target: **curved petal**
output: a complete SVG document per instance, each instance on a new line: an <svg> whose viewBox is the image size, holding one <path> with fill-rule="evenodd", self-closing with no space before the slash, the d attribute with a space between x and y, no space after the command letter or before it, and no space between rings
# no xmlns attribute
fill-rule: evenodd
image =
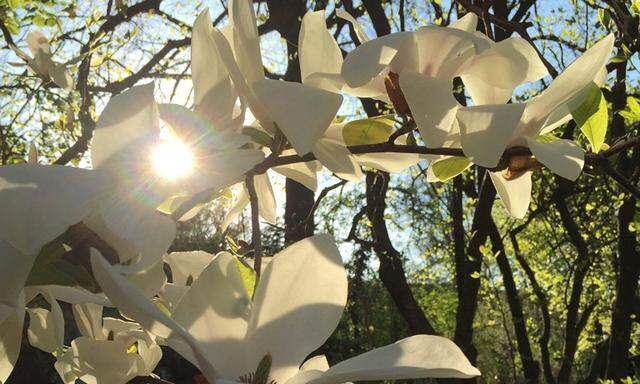
<svg viewBox="0 0 640 384"><path fill-rule="evenodd" d="M54 83L60 87L64 89L69 90L73 89L73 80L66 66L63 64L52 63L54 64L49 68L49 75Z"/></svg>
<svg viewBox="0 0 640 384"><path fill-rule="evenodd" d="M265 79L254 83L254 90L257 96L264 105L271 118L291 143L300 156L310 152L314 143L320 138L333 120L342 102L342 95L297 83Z"/></svg>
<svg viewBox="0 0 640 384"><path fill-rule="evenodd" d="M329 369L329 364L325 355L318 355L313 357L312 357L305 361L300 368L301 371L310 370L316 370L324 372Z"/></svg>
<svg viewBox="0 0 640 384"><path fill-rule="evenodd" d="M204 270L183 297L173 314L174 320L188 331L201 345L206 357L217 369L223 377L238 377L254 370L256 366L245 365L244 353L247 347L242 341L246 335L251 301L233 256L226 252L220 252ZM197 364L191 352L180 338L177 343L170 337L168 343L185 357Z"/></svg>
<svg viewBox="0 0 640 384"><path fill-rule="evenodd" d="M248 361L255 367L263 356L270 353L273 358L271 376L275 381L284 382L295 373L308 354L320 346L331 334L337 325L342 314L347 298L347 278L340 254L331 235L316 235L293 244L277 254L264 270L254 294L254 306L249 324L247 345Z"/></svg>
<svg viewBox="0 0 640 384"><path fill-rule="evenodd" d="M235 202L231 208L230 208L221 224L221 230L226 231L231 222L237 218L247 206L250 202L246 189L243 183L242 185L235 198L236 198Z"/></svg>
<svg viewBox="0 0 640 384"><path fill-rule="evenodd" d="M260 48L255 11L251 0L232 0L229 4L229 18L230 22L233 27L234 39L233 37L234 50L239 68L246 79L249 85L256 81L264 78L264 72Z"/></svg>
<svg viewBox="0 0 640 384"><path fill-rule="evenodd" d="M386 172L393 173L400 173L424 159L422 155L407 153L372 153L370 154L365 154L355 155L357 162L362 165Z"/></svg>
<svg viewBox="0 0 640 384"><path fill-rule="evenodd" d="M116 250L122 262L131 261L128 267L130 273L143 270L155 264L165 253L173 241L176 231L176 224L170 217L132 198L125 199L116 195L103 201L99 211L84 220L86 225Z"/></svg>
<svg viewBox="0 0 640 384"><path fill-rule="evenodd" d="M341 8L336 8L336 16L345 20L352 24L352 25L359 40L360 44L364 43L370 40L364 31L362 24L357 21L354 17L345 10Z"/></svg>
<svg viewBox="0 0 640 384"><path fill-rule="evenodd" d="M471 11L448 26L449 28L453 28L472 33L476 31L478 20L478 18L476 14Z"/></svg>
<svg viewBox="0 0 640 384"><path fill-rule="evenodd" d="M395 72L400 73L404 70L412 70L429 76L440 77L447 80L451 80L458 75L464 64L475 54L474 35L464 31L453 28L433 27L424 27L415 32L415 37L416 51L412 54L417 56L418 65L413 67L403 60L401 68L395 59L392 68Z"/></svg>
<svg viewBox="0 0 640 384"><path fill-rule="evenodd" d="M138 354L133 354L127 353L128 346L124 343L120 342L104 340L94 340L84 337L80 337L72 340L70 348L67 352L71 354L73 363L73 370L79 379L87 383L100 384L125 384L137 375L140 362L140 358Z"/></svg>
<svg viewBox="0 0 640 384"><path fill-rule="evenodd" d="M113 161L116 155L144 137L159 135L159 117L153 94L154 90L154 83L137 86L111 98L97 121L93 136L91 150L91 158L94 169L102 168L109 164L109 160Z"/></svg>
<svg viewBox="0 0 640 384"><path fill-rule="evenodd" d="M451 341L443 337L427 335L416 335L386 346L378 348L342 362L332 367L319 377L314 380L309 381L309 384L334 384L352 381L365 381L422 378L468 378L479 376L480 372L470 363L459 348Z"/></svg>
<svg viewBox="0 0 640 384"><path fill-rule="evenodd" d="M25 256L19 252L7 242L0 240L0 267L0 306L4 306L17 308L27 279L37 255L29 256Z"/></svg>
<svg viewBox="0 0 640 384"><path fill-rule="evenodd" d="M57 309L47 310L43 308L31 308L27 309L30 321L27 331L28 338L31 345L41 350L49 353L53 353L63 346L64 336L64 320L60 322L62 314L59 305Z"/></svg>
<svg viewBox="0 0 640 384"><path fill-rule="evenodd" d="M410 51L414 44L414 38L411 32L400 32L381 37L365 42L352 51L348 53L342 66L341 73L346 83L353 88L361 87L370 82L389 66L399 52ZM409 56L409 52L405 54ZM412 59L408 57L407 60Z"/></svg>
<svg viewBox="0 0 640 384"><path fill-rule="evenodd" d="M317 174L316 169L312 164L312 162L306 162L302 163L296 163L273 167L272 170L305 186L310 190L315 192L317 189Z"/></svg>
<svg viewBox="0 0 640 384"><path fill-rule="evenodd" d="M505 102L510 98L513 91L518 85L537 80L547 75L548 71L532 45L522 38L512 37L494 44L481 53L473 57L466 65L461 76L473 100L475 105L492 104L500 104Z"/></svg>
<svg viewBox="0 0 640 384"><path fill-rule="evenodd" d="M261 150L245 149L234 149L220 152L201 158L192 178L190 178L191 187L190 188L193 193L209 189L218 190L223 189L244 179L245 174L264 159L264 154Z"/></svg>
<svg viewBox="0 0 640 384"><path fill-rule="evenodd" d="M277 207L276 200L272 185L269 176L265 173L254 176L254 185L257 197L259 213L260 217L271 224L275 224L277 220ZM247 195L248 197L248 190Z"/></svg>
<svg viewBox="0 0 640 384"><path fill-rule="evenodd" d="M520 219L524 218L528 210L531 198L532 181L531 180L531 172L526 172L518 178L511 180L507 180L502 177L500 173L489 172L489 174L499 196L505 208L510 215L515 218Z"/></svg>
<svg viewBox="0 0 640 384"><path fill-rule="evenodd" d="M191 46L191 60L194 94L194 103L199 111L214 121L222 120L230 118L234 108L235 99L228 72L224 63L219 54L212 36L213 32L213 25L208 10L204 10L196 19L193 26Z"/></svg>
<svg viewBox="0 0 640 384"><path fill-rule="evenodd" d="M75 287L56 285L42 285L40 286L30 286L25 288L25 294L27 298L34 297L41 291L45 290L53 297L57 300L71 304L92 303L107 307L111 307L113 306L109 300L102 294L97 294L80 287Z"/></svg>
<svg viewBox="0 0 640 384"><path fill-rule="evenodd" d="M103 328L103 306L91 303L83 303L79 304L74 304L72 307L74 319L78 329L81 335L92 339L103 340L107 338Z"/></svg>
<svg viewBox="0 0 640 384"><path fill-rule="evenodd" d="M345 180L357 182L361 180L363 176L360 166L354 157L344 144L330 139L322 138L315 143L313 148L313 152L315 156L320 163L339 177Z"/></svg>
<svg viewBox="0 0 640 384"><path fill-rule="evenodd" d="M440 147L445 142L450 131L459 104L453 96L451 79L432 77L413 72L406 71L401 73L399 81L400 85L422 137L427 147Z"/></svg>
<svg viewBox="0 0 640 384"><path fill-rule="evenodd" d="M214 368L205 358L201 348L196 340L183 328L145 297L143 293L130 283L121 275L96 251L92 249L91 263L94 276L100 286L114 304L122 311L133 318L145 329L162 338L181 336L191 348L200 369L210 382L214 382L218 375Z"/></svg>
<svg viewBox="0 0 640 384"><path fill-rule="evenodd" d="M189 251L187 252L173 252L166 255L164 257L165 262L170 265L172 279L172 283L176 285L187 286L188 281L194 282L210 262L214 259L214 255L211 254L204 251Z"/></svg>
<svg viewBox="0 0 640 384"><path fill-rule="evenodd" d="M0 167L0 236L0 240L6 241L24 255L33 256L37 255L41 247L66 231L68 227L79 222L93 210L102 185L102 180L93 171L63 166L51 166L28 164L18 164Z"/></svg>
<svg viewBox="0 0 640 384"><path fill-rule="evenodd" d="M144 292L147 297L154 297L161 289L167 280L163 267L164 265L162 259L158 259L158 261L147 268L127 275L127 279L134 285Z"/></svg>
<svg viewBox="0 0 640 384"><path fill-rule="evenodd" d="M50 48L49 41L47 37L40 31L34 30L35 31L30 31L27 35L25 39L30 52L34 55L40 51L49 54L51 53Z"/></svg>
<svg viewBox="0 0 640 384"><path fill-rule="evenodd" d="M570 113L573 106L572 99L594 80L598 79L611 54L615 38L610 34L591 47L567 67L549 86L544 92L531 101L531 116L539 116L544 121L549 114L559 108L567 112L563 114Z"/></svg>
<svg viewBox="0 0 640 384"><path fill-rule="evenodd" d="M4 383L11 373L18 358L22 342L23 323L25 314L25 309L24 296L20 295L17 306L13 307L0 303L0 382Z"/></svg>
<svg viewBox="0 0 640 384"><path fill-rule="evenodd" d="M324 10L306 13L303 18L300 29L298 48L300 65L301 77L303 83L308 83L308 76L315 73L330 74L340 74L343 59L341 51L335 39L329 32L326 25ZM324 82L314 82L313 85L319 88L334 91L336 88L335 84L328 87L324 85ZM341 86L337 87L338 91Z"/></svg>
<svg viewBox="0 0 640 384"><path fill-rule="evenodd" d="M525 104L507 104L505 105L491 105L463 108L458 109L456 117L460 130L462 148L466 156L477 165L490 168L497 165L510 139L519 125L525 108Z"/></svg>
<svg viewBox="0 0 640 384"><path fill-rule="evenodd" d="M562 139L550 142L540 142L534 139L527 138L527 143L532 153L536 158L539 161L551 170L552 172L572 181L576 180L582 171L584 164L584 152L574 141Z"/></svg>

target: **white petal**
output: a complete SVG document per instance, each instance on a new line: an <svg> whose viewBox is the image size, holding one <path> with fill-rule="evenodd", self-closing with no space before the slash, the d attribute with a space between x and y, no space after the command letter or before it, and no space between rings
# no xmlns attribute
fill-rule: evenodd
<svg viewBox="0 0 640 384"><path fill-rule="evenodd" d="M221 31L214 29L213 37L217 48L228 70L235 88L239 95L248 105L252 113L260 123L263 128L270 132L275 132L275 127L270 119L261 103L257 100L252 88L242 72L234 56L228 41ZM236 40L232 38L233 42Z"/></svg>
<svg viewBox="0 0 640 384"><path fill-rule="evenodd" d="M416 164L424 158L420 154L402 153L390 153L376 153L355 155L357 162L362 165L386 172L393 173L399 173Z"/></svg>
<svg viewBox="0 0 640 384"><path fill-rule="evenodd" d="M510 139L518 127L525 108L524 104L507 104L505 105L491 105L463 108L458 109L456 117L460 128L462 149L467 157L476 164L485 167L496 167Z"/></svg>
<svg viewBox="0 0 640 384"><path fill-rule="evenodd" d="M290 142L299 155L303 155L310 152L314 143L319 139L332 122L342 102L342 95L326 91L298 83L264 79L254 84L254 90L257 96L264 105L270 116Z"/></svg>
<svg viewBox="0 0 640 384"><path fill-rule="evenodd" d="M297 163L273 167L272 170L286 177L294 180L315 192L317 189L317 175L316 170L311 161L302 163Z"/></svg>
<svg viewBox="0 0 640 384"><path fill-rule="evenodd" d="M520 219L524 218L528 210L531 198L532 181L531 180L531 172L527 172L513 180L505 180L500 173L489 172L489 174L498 194L500 197L505 208L510 215L515 218Z"/></svg>
<svg viewBox="0 0 640 384"><path fill-rule="evenodd" d="M140 357L136 354L131 354L127 353L128 345L120 342L104 340L94 340L84 337L80 337L75 339L71 342L71 346L68 352L73 356L74 368L80 380L90 384L124 384L136 376Z"/></svg>
<svg viewBox="0 0 640 384"><path fill-rule="evenodd" d="M127 150L129 146L148 136L154 136L159 134L159 122L157 109L153 95L154 85L150 83L142 86L136 86L118 95L111 98L97 122L92 141L91 156L93 167L97 169L104 166L122 151Z"/></svg>
<svg viewBox="0 0 640 384"><path fill-rule="evenodd" d="M449 28L453 28L472 33L476 31L478 21L478 17L473 12L469 12L448 26Z"/></svg>
<svg viewBox="0 0 640 384"><path fill-rule="evenodd" d="M415 32L415 53L412 54L417 56L417 66L413 66L405 60L402 61L402 67L398 67L397 59L392 64L392 68L395 72L400 73L404 70L411 70L431 76L440 77L444 79L451 80L459 74L464 65L475 53L474 36L467 32L453 28L431 27L424 27Z"/></svg>
<svg viewBox="0 0 640 384"><path fill-rule="evenodd" d="M72 305L73 314L77 327L80 332L80 334L86 337L98 340L103 340L107 338L102 326L103 320L102 321L103 306L91 303L82 303Z"/></svg>
<svg viewBox="0 0 640 384"><path fill-rule="evenodd" d="M53 64L49 70L49 75L54 83L60 87L64 89L69 90L73 89L73 80L69 72L64 64Z"/></svg>
<svg viewBox="0 0 640 384"><path fill-rule="evenodd" d="M13 307L17 307L22 292L27 279L34 263L36 255L26 256L19 252L6 241L0 240L0 304Z"/></svg>
<svg viewBox="0 0 640 384"><path fill-rule="evenodd" d="M279 382L284 382L296 372L306 356L320 346L331 334L337 325L342 314L347 298L347 280L340 254L331 235L316 235L293 244L277 254L264 270L254 295L254 305L248 330L250 361L256 366L260 359L269 352L273 356L272 377Z"/></svg>
<svg viewBox="0 0 640 384"><path fill-rule="evenodd" d="M240 189L236 196L236 200L233 206L230 208L221 224L221 231L225 231L234 219L235 220L249 204L250 201L246 189L243 184Z"/></svg>
<svg viewBox="0 0 640 384"><path fill-rule="evenodd" d="M411 60L410 54L416 53L410 49L414 46L414 38L411 32L400 32L377 38L364 43L352 51L345 57L341 72L346 83L350 86L355 88L363 86L371 81L387 68L399 52L408 56L407 60Z"/></svg>
<svg viewBox="0 0 640 384"><path fill-rule="evenodd" d="M202 346L207 358L223 377L238 377L254 370L257 365L251 366L245 364L244 354L247 347L243 342L247 329L251 299L248 294L233 256L226 252L220 252L215 258L205 269L181 300L173 314L174 320L188 331ZM167 342L185 357L197 364L191 353L180 338L176 344L171 337Z"/></svg>
<svg viewBox="0 0 640 384"><path fill-rule="evenodd" d="M272 224L275 224L277 220L277 209L276 200L272 185L268 175L266 173L254 176L254 184L258 200L259 214L264 220Z"/></svg>
<svg viewBox="0 0 640 384"><path fill-rule="evenodd" d="M22 342L22 334L25 311L24 296L21 296L16 307L7 306L6 304L0 302L0 382L4 383L11 373L18 358Z"/></svg>
<svg viewBox="0 0 640 384"><path fill-rule="evenodd" d="M91 262L93 274L100 286L114 304L122 311L136 320L142 327L156 335L165 338L173 334L181 336L192 349L199 367L208 380L212 382L218 376L213 366L208 363L197 342L187 331L170 318L149 300L145 297L143 293L125 279L122 275L118 274L98 252L92 250Z"/></svg>
<svg viewBox="0 0 640 384"><path fill-rule="evenodd" d="M567 179L574 181L580 174L584 165L584 152L574 141L562 139L545 143L537 141L534 139L527 138L527 143L532 153L536 159L546 166L553 172Z"/></svg>
<svg viewBox="0 0 640 384"><path fill-rule="evenodd" d="M301 371L308 370L312 370L325 371L329 369L329 364L325 355L319 355L310 358L304 362L300 368Z"/></svg>
<svg viewBox="0 0 640 384"><path fill-rule="evenodd" d="M515 36L494 44L478 55L474 56L465 66L462 76L463 80L468 87L475 105L490 104L500 104L505 102L510 98L513 91L520 84L537 80L547 75L548 71L539 57L533 46L523 39ZM492 88L498 88L498 95L491 98Z"/></svg>
<svg viewBox="0 0 640 384"><path fill-rule="evenodd" d="M451 341L443 337L427 335L417 335L380 348L378 348L335 365L318 378L309 382L309 384L334 384L350 381L364 381L421 378L468 378L479 376L480 372L474 367L470 363L459 348Z"/></svg>
<svg viewBox="0 0 640 384"><path fill-rule="evenodd" d="M589 84L599 77L611 54L615 38L610 34L591 47L567 67L549 86L541 95L532 100L532 115L546 116L552 112L555 108L572 108L565 105Z"/></svg>
<svg viewBox="0 0 640 384"><path fill-rule="evenodd" d="M43 52L49 54L51 53L48 38L40 31L35 30L29 32L26 37L26 41L29 49L33 55L39 52Z"/></svg>
<svg viewBox="0 0 640 384"><path fill-rule="evenodd" d="M302 82L306 83L309 75L316 73L331 74L340 74L343 59L341 51L336 41L327 28L325 18L325 10L319 10L321 11L309 12L304 15L300 28L298 49ZM327 89L322 82L318 82L313 85L323 89ZM336 88L334 84L328 90L332 91Z"/></svg>
<svg viewBox="0 0 640 384"><path fill-rule="evenodd" d="M360 166L354 157L344 144L330 139L322 138L316 142L313 148L313 152L316 158L321 164L341 178L345 180L357 182L361 180L363 176Z"/></svg>
<svg viewBox="0 0 640 384"><path fill-rule="evenodd" d="M25 288L25 295L28 297L35 297L40 291L45 290L53 297L58 300L71 304L88 303L93 303L98 305L111 307L113 306L107 298L102 294L93 293L83 288L57 285L45 285L43 286L30 286Z"/></svg>
<svg viewBox="0 0 640 384"><path fill-rule="evenodd" d="M27 309L30 321L27 331L28 338L31 345L45 352L52 353L63 347L64 337L64 320L60 321L62 315L59 305L57 308L50 311L43 308L31 308Z"/></svg>
<svg viewBox="0 0 640 384"><path fill-rule="evenodd" d="M37 255L41 247L66 231L68 227L81 221L94 207L96 198L100 193L102 181L97 175L90 171L71 167L23 164L0 166L0 236L0 240L5 240L22 253L30 256Z"/></svg>
<svg viewBox="0 0 640 384"><path fill-rule="evenodd" d="M207 189L220 190L232 185L245 179L245 173L264 160L264 154L261 150L245 149L234 149L220 152L199 159L199 164L192 177L190 190L195 193Z"/></svg>
<svg viewBox="0 0 640 384"><path fill-rule="evenodd" d="M370 40L364 31L362 24L357 21L354 17L342 8L336 8L336 16L350 22L353 26L360 43L364 43Z"/></svg>
<svg viewBox="0 0 640 384"><path fill-rule="evenodd" d="M122 262L131 261L129 273L143 270L153 265L162 257L173 241L176 230L176 225L170 217L161 213L141 202L137 201L135 197L126 199L123 197L115 196L102 202L100 210L83 221L87 226L116 250Z"/></svg>
<svg viewBox="0 0 640 384"><path fill-rule="evenodd" d="M213 36L213 25L208 10L204 10L196 19L193 26L191 49L191 59L194 93L194 103L200 111L213 120L223 120L231 117L235 100L228 72L224 63L218 52Z"/></svg>
<svg viewBox="0 0 640 384"><path fill-rule="evenodd" d="M144 292L147 297L154 297L161 289L167 280L164 272L162 259L158 259L156 263L145 269L127 275L128 280L142 291Z"/></svg>
<svg viewBox="0 0 640 384"><path fill-rule="evenodd" d="M175 252L165 255L164 260L170 266L172 279L172 284L186 286L188 280L193 281L198 278L201 273L210 262L214 259L214 255L211 254L204 251L191 251L187 252Z"/></svg>
<svg viewBox="0 0 640 384"><path fill-rule="evenodd" d="M234 50L239 68L246 79L249 85L256 81L264 78L264 71L261 56L255 11L251 0L232 0L229 4L229 19L234 31Z"/></svg>
<svg viewBox="0 0 640 384"><path fill-rule="evenodd" d="M405 71L400 74L399 83L423 139L427 147L441 147L450 131L459 104L453 96L451 79L427 76L413 72Z"/></svg>

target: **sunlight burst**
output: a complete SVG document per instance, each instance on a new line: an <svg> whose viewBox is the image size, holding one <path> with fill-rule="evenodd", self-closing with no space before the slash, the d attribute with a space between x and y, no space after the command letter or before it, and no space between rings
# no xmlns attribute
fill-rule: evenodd
<svg viewBox="0 0 640 384"><path fill-rule="evenodd" d="M171 137L170 139L164 140L153 150L152 159L154 171L160 176L166 179L174 180L186 176L192 172L195 162L193 154L190 148L179 140Z"/></svg>

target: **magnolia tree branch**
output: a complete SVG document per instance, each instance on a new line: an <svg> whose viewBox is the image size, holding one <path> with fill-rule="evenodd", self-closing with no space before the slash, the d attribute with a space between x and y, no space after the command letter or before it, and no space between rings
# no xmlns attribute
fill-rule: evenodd
<svg viewBox="0 0 640 384"><path fill-rule="evenodd" d="M246 178L246 187L248 192L251 210L252 236L252 244L254 255L254 269L258 277L260 276L262 259L262 250L261 233L259 215L258 197L255 186L255 174L249 173Z"/></svg>

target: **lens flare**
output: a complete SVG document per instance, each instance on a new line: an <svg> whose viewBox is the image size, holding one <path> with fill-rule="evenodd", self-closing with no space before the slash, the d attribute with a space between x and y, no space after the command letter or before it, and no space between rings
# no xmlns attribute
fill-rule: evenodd
<svg viewBox="0 0 640 384"><path fill-rule="evenodd" d="M179 179L188 175L192 172L195 164L193 153L189 147L175 138L164 140L152 151L152 160L153 168L157 175L163 178L171 180Z"/></svg>

